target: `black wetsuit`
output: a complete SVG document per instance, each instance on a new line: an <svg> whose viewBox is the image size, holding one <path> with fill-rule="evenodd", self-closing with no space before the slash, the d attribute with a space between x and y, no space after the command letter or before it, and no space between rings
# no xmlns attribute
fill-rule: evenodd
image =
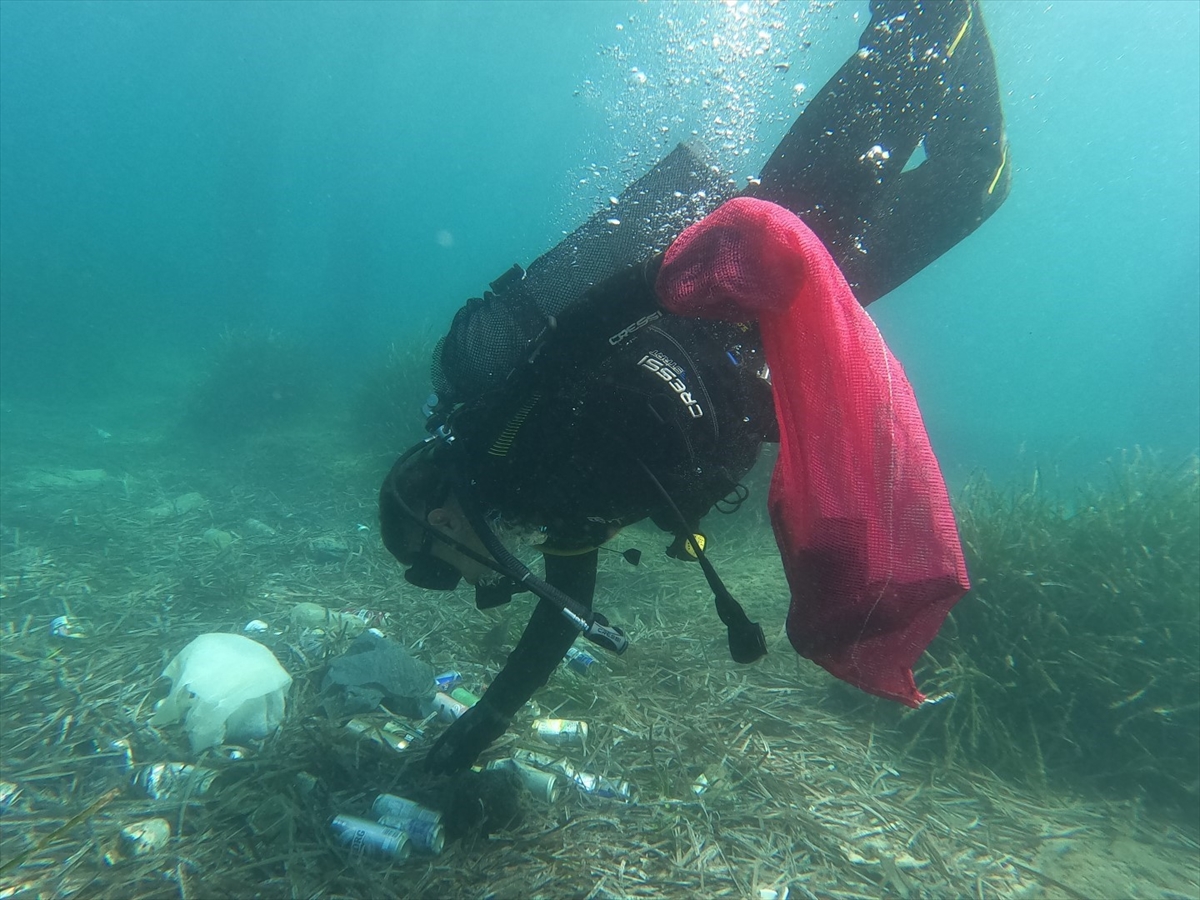
<svg viewBox="0 0 1200 900"><path fill-rule="evenodd" d="M642 468L652 471L694 533L713 504L732 493L755 462L762 442L778 440L771 393L756 327L673 316L658 309L652 286L658 259L609 278L558 320L531 365L515 373L503 390L490 393L458 411L450 420L459 456L470 473L475 502L483 509L500 513L509 523L543 530L548 582L589 606L595 584L596 548L625 526L649 517L672 534L681 530L675 516ZM577 634L554 606L542 600L518 647L487 691L488 701L507 716L513 714L549 676Z"/></svg>
<svg viewBox="0 0 1200 900"><path fill-rule="evenodd" d="M532 265L526 277L464 307L437 353L442 389L475 395L450 420L470 462L470 478L479 505L547 531L546 580L588 607L595 589L597 546L616 528L647 516L660 520L664 513L637 460L655 472L692 525L746 473L763 441L773 439L774 423L753 329L675 318L659 311L652 289L656 263L621 257L656 243L655 227L631 244L600 215ZM811 101L747 193L791 208L823 239L862 303L867 304L906 280L972 231L1000 205L1009 190L1009 166L991 48L975 0L929 3L876 1L857 52ZM508 718L545 682L577 635L554 605L542 599L506 665L485 693L484 707ZM620 208L637 210L638 220L655 224L654 212L672 213L672 234L722 199L709 171L682 147L622 195ZM470 759L504 728L499 718L457 760ZM918 167L903 171L920 144L927 158ZM680 207L667 211L670 196L683 197ZM548 315L557 316L557 327L543 332ZM517 372L494 386L515 364Z"/></svg>
<svg viewBox="0 0 1200 900"><path fill-rule="evenodd" d="M791 209L823 240L862 305L867 305L903 283L971 233L1001 205L1009 192L1011 173L993 54L976 0L916 3L906 0L872 0L872 17L859 42L859 48L813 99L768 160L758 184L745 192ZM925 161L905 171L918 147L923 147Z"/></svg>

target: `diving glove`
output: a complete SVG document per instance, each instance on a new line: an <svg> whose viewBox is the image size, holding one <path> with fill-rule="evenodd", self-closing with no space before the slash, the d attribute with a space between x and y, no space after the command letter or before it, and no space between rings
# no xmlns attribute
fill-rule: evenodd
<svg viewBox="0 0 1200 900"><path fill-rule="evenodd" d="M448 728L434 744L425 760L426 770L432 774L445 775L455 774L471 767L480 753L505 732L509 726L511 719L497 711L485 699L481 699Z"/></svg>

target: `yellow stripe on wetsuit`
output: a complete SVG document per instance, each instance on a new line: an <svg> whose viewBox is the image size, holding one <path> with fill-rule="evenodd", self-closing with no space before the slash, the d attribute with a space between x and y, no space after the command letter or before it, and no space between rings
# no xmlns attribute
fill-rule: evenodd
<svg viewBox="0 0 1200 900"><path fill-rule="evenodd" d="M1002 148L1002 156L1000 164L987 190L988 195L992 195L1008 161L1008 146L1007 141L1003 141Z"/></svg>
<svg viewBox="0 0 1200 900"><path fill-rule="evenodd" d="M973 19L973 7L968 4L968 15L947 50L947 57L952 57L961 42L968 32ZM1003 143L1001 161L987 190L987 195L992 195L1000 179L1008 160L1008 149L1007 142Z"/></svg>
<svg viewBox="0 0 1200 900"><path fill-rule="evenodd" d="M947 51L947 56L952 57L958 46L967 33L973 18L973 9L968 4L968 15L956 36L951 43Z"/></svg>
<svg viewBox="0 0 1200 900"><path fill-rule="evenodd" d="M498 456L506 456L510 449L520 428L523 424L531 410L540 398L540 394L535 393L530 398L512 417L487 451L489 455Z"/></svg>

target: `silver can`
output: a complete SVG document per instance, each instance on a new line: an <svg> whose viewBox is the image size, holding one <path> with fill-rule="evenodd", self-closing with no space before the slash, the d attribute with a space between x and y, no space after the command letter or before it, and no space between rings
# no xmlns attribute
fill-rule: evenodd
<svg viewBox="0 0 1200 900"><path fill-rule="evenodd" d="M565 760L557 760L551 756L533 751L518 749L513 752L513 759L522 763L541 768L558 771L569 776L573 771Z"/></svg>
<svg viewBox="0 0 1200 900"><path fill-rule="evenodd" d="M387 827L399 829L405 833L414 847L420 851L435 855L440 854L445 846L444 828L440 821L435 821L419 818L414 819L393 817L385 815L378 818L379 823Z"/></svg>
<svg viewBox="0 0 1200 900"><path fill-rule="evenodd" d="M371 812L377 819L385 817L402 820L421 820L440 823L442 818L440 813L422 806L414 801L395 795L384 793L377 796L372 805Z"/></svg>
<svg viewBox="0 0 1200 900"><path fill-rule="evenodd" d="M585 792L600 797L628 801L632 798L633 790L629 782L621 780L612 779L587 773L576 773L572 779L579 788Z"/></svg>
<svg viewBox="0 0 1200 900"><path fill-rule="evenodd" d="M50 635L59 639L83 639L87 637L87 632L75 619L69 616L63 615L53 619L50 625Z"/></svg>
<svg viewBox="0 0 1200 900"><path fill-rule="evenodd" d="M366 719L356 717L348 721L344 727L348 731L357 735L361 738L378 744L398 753L403 752L422 737L420 729L414 728L405 729L394 723L388 722L381 726L377 726Z"/></svg>
<svg viewBox="0 0 1200 900"><path fill-rule="evenodd" d="M162 849L166 846L171 836L171 826L166 818L152 818L135 822L122 828L120 832L120 845L125 854L131 856L142 856L149 855Z"/></svg>
<svg viewBox="0 0 1200 900"><path fill-rule="evenodd" d="M339 842L345 845L356 855L369 855L394 859L403 862L411 856L411 848L408 836L403 831L361 818L345 815L338 815L331 821L331 826Z"/></svg>
<svg viewBox="0 0 1200 900"><path fill-rule="evenodd" d="M132 770L136 764L131 741L126 737L109 741L99 752L106 756L111 756L116 766L127 772Z"/></svg>
<svg viewBox="0 0 1200 900"><path fill-rule="evenodd" d="M183 763L170 762L148 765L136 771L132 782L153 799L184 798L206 794L218 773L214 770Z"/></svg>
<svg viewBox="0 0 1200 900"><path fill-rule="evenodd" d="M548 718L539 718L534 720L532 727L537 736L548 743L559 745L585 745L588 732L588 726L586 722L572 720Z"/></svg>
<svg viewBox="0 0 1200 900"><path fill-rule="evenodd" d="M490 770L503 770L512 771L531 794L542 802L552 804L557 800L559 781L557 775L513 758L490 761L485 767Z"/></svg>

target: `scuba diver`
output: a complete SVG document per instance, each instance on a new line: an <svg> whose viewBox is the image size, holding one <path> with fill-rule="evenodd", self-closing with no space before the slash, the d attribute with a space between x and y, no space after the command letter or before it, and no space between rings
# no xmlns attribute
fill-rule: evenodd
<svg viewBox="0 0 1200 900"><path fill-rule="evenodd" d="M968 585L952 514L908 384L862 308L907 280L976 229L1008 195L1011 172L992 51L977 0L873 2L857 51L809 103L750 187L737 193L691 148L681 145L618 197L619 219L603 210L526 269L516 265L460 310L434 352L434 394L426 407L431 436L397 459L380 490L381 537L414 586L451 591L464 579L474 587L478 608L497 606L526 590L540 598L524 633L481 699L443 733L425 760L429 771L446 774L468 769L551 674L580 634L614 653L625 650L626 635L592 608L599 547L628 525L648 519L672 535L668 555L699 562L713 591L734 661L753 662L767 651L761 627L750 620L706 559L700 519L715 506L729 512L747 498L741 483L765 442L781 442L768 504L793 598L787 631L797 651L865 690L915 706L921 701L910 668ZM545 577L535 576L507 546L515 542L541 550Z"/></svg>

